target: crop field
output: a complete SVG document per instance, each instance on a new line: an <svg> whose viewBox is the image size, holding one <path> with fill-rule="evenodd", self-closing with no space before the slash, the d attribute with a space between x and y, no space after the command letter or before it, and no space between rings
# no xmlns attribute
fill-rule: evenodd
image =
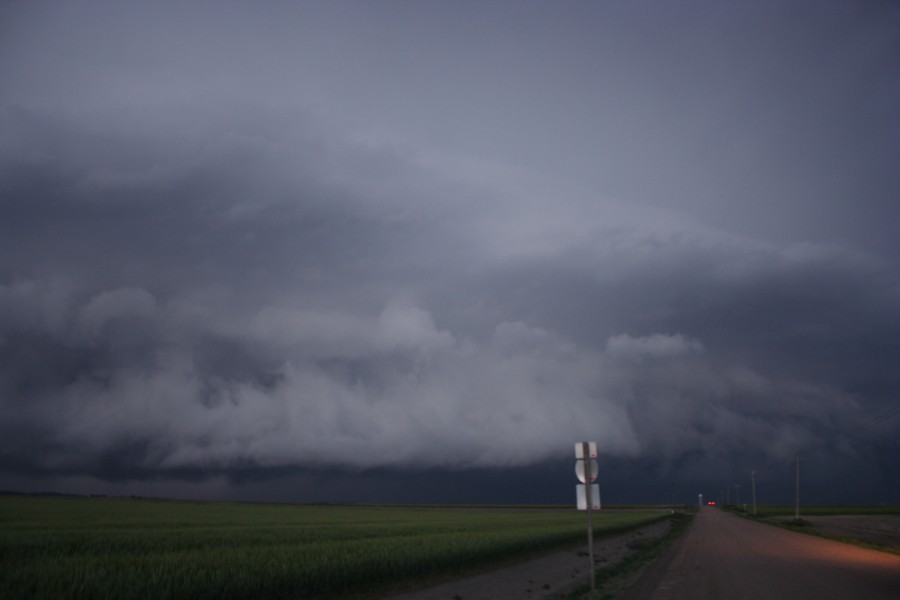
<svg viewBox="0 0 900 600"><path fill-rule="evenodd" d="M758 509L758 516L764 521L807 533L843 542L900 554L900 506L852 506L848 505L830 506L812 506L800 507L800 521L794 521L795 510L793 506L765 506Z"/></svg>
<svg viewBox="0 0 900 600"><path fill-rule="evenodd" d="M518 557L526 557L585 539L585 515L569 508L325 506L187 502L132 499L29 496L0 496L0 598L317 598L372 598L422 582L459 575ZM594 514L595 535L626 530L667 516L659 511L610 511Z"/></svg>
<svg viewBox="0 0 900 600"><path fill-rule="evenodd" d="M800 513L802 517L817 516L862 515L900 515L900 506L896 505L878 506L854 506L850 505L820 506L800 506ZM757 510L757 515L762 518L773 517L793 517L795 513L795 505L760 505Z"/></svg>

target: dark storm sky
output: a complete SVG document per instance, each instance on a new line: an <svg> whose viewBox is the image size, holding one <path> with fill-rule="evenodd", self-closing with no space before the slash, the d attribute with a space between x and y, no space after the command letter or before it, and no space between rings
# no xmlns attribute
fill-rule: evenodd
<svg viewBox="0 0 900 600"><path fill-rule="evenodd" d="M803 452L811 486L841 477L843 498L900 501L900 126L900 5L891 1L483 2L3 2L0 14L0 488L240 498L499 501L558 499L521 484L531 476L570 498L572 442L597 439L612 480L639 491L677 480L714 492L748 478L751 467L773 488L792 489L792 456Z"/></svg>

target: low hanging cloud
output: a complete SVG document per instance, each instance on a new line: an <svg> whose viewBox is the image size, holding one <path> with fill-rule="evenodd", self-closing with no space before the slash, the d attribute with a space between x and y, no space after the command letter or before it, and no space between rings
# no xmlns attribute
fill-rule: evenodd
<svg viewBox="0 0 900 600"><path fill-rule="evenodd" d="M613 335L600 350L583 347L555 333L520 322L500 322L485 339L471 339L439 328L429 312L417 306L392 304L375 316L265 308L198 328L182 321L191 308L159 301L145 290L128 288L105 291L80 303L63 304L63 314L36 336L33 323L17 331L13 325L39 301L40 290L32 284L0 288L7 322L4 355L53 349L46 364L4 370L4 467L22 471L81 473L114 478L302 466L465 468L526 465L561 456L574 439L597 438L605 454L623 457L649 455L672 461L686 452L715 452L764 438L771 456L783 458L800 444L814 441L812 421L854 412L855 401L836 390L770 380L748 369L721 367L708 358L700 341L679 334ZM776 404L767 401L773 394L783 399Z"/></svg>
<svg viewBox="0 0 900 600"><path fill-rule="evenodd" d="M416 307L388 306L376 317L265 310L224 326L229 332L180 330L178 311L157 305L145 290L123 289L105 292L70 310L72 322L60 324L55 341L17 338L15 346L68 343L72 363L67 381L28 392L32 381L43 381L42 373L6 372L7 390L19 390L19 398L6 402L8 445L3 453L38 469L97 469L125 445L142 448L140 454L128 456L137 470L224 469L247 463L262 467L326 464L369 467L375 466L434 465L453 467L527 464L551 456L575 434L587 435L584 418L609 422L608 448L633 453L636 444L621 407L600 398L582 357L549 334L518 324L502 324L484 345L456 339L448 332L438 330L428 312ZM25 438L58 451L37 455L16 450ZM217 361L212 345L230 349ZM281 335L272 335L270 327L277 324ZM60 364L45 367L58 372Z"/></svg>

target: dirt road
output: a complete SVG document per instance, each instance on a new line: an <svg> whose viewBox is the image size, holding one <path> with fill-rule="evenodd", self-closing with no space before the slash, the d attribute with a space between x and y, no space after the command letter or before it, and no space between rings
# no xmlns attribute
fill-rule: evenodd
<svg viewBox="0 0 900 600"><path fill-rule="evenodd" d="M824 600L837 599L895 600L900 597L900 556L861 548L753 522L724 512L716 508L705 508L700 511L691 527L669 551L644 571L635 586L619 597L623 600L716 600L724 598L731 600L798 600L807 599Z"/></svg>
<svg viewBox="0 0 900 600"><path fill-rule="evenodd" d="M589 564L585 548L578 547L558 552L509 566L401 595L390 596L387 600L540 600L567 597L570 589L579 585L586 585L589 580ZM594 550L599 572L618 563L648 542L663 537L670 529L670 520L663 520L637 530L626 533L595 538Z"/></svg>

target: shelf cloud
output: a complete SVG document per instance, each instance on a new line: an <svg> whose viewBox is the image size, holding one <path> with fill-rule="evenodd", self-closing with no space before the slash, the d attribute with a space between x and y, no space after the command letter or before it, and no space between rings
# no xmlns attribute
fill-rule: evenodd
<svg viewBox="0 0 900 600"><path fill-rule="evenodd" d="M328 467L352 470L525 468L568 457L573 440L597 439L604 454L625 461L657 460L665 472L699 480L753 461L779 463L809 449L855 464L886 494L896 493L896 419L867 426L895 404L900 390L896 222L900 222L895 76L900 12L886 3L696 3L678 9L635 3L392 5L357 3L147 5L98 2L5 4L0 12L0 471L10 478L92 477L98 482L196 480Z"/></svg>

